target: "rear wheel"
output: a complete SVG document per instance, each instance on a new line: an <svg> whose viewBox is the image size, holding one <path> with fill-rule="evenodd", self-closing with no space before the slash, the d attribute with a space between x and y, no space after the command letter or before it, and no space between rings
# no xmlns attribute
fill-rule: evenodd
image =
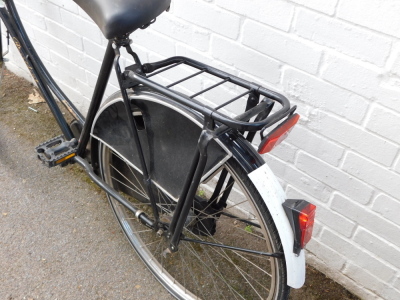
<svg viewBox="0 0 400 300"><path fill-rule="evenodd" d="M146 265L161 283L178 299L286 299L289 294L289 288L286 284L286 271L284 259L274 258L185 241L180 242L178 251L174 253L167 253L168 243L165 237L160 235L138 222L135 216L110 196L110 203L121 226L128 239ZM277 231L265 204L245 172L235 159L231 158L220 168L207 178L206 182L201 183L182 233L186 238L264 252L283 252ZM141 173L130 162L115 151L112 146L99 142L99 160L100 172L106 182L118 190L130 201L149 216L153 215ZM172 217L176 202L169 197L165 188L154 188L161 220L167 228ZM214 193L218 180L223 185L219 193ZM225 202L224 195L230 194ZM231 189L230 193L224 192Z"/></svg>

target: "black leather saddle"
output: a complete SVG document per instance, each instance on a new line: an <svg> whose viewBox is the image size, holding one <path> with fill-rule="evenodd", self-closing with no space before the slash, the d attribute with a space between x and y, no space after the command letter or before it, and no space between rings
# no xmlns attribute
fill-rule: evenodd
<svg viewBox="0 0 400 300"><path fill-rule="evenodd" d="M74 0L93 20L99 27L107 39L111 39L117 37L130 33L143 26L148 24L170 6L171 0Z"/></svg>

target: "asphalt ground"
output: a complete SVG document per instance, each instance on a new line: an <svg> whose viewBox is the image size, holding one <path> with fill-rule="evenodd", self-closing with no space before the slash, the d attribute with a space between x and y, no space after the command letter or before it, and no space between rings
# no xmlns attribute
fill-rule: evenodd
<svg viewBox="0 0 400 300"><path fill-rule="evenodd" d="M46 139L43 135L58 134L57 127L52 120L45 104L28 104L28 95L33 89L32 85L6 72L0 91L0 299L131 299L173 299L145 267L132 248L120 229L106 198L105 194L96 187L77 166L47 168L38 161L33 147ZM37 109L37 113L27 107Z"/></svg>

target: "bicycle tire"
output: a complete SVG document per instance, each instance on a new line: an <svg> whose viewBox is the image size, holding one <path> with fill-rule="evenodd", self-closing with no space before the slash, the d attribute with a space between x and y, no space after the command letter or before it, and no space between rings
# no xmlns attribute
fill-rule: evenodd
<svg viewBox="0 0 400 300"><path fill-rule="evenodd" d="M148 268L164 287L174 296L179 299L288 299L290 289L286 284L286 268L284 259L256 256L245 252L235 251L189 242L181 241L177 252L166 255L167 243L165 237L160 236L136 220L134 215L109 195L109 202L127 238ZM271 216L263 200L249 178L247 173L233 156L212 175L213 179L201 184L198 190L197 203L214 202L210 199L212 182L222 174L222 170L226 170L228 174L223 191L227 189L228 177L234 178L234 186L230 196L241 198L231 200L218 218L212 216L215 212L203 207L193 207L183 232L185 236L195 239L237 247L267 252L283 252L278 233ZM98 146L99 170L103 179L151 217L152 213L142 180L141 172L132 167L132 163L115 151L111 145L100 141ZM156 188L156 194L160 197L158 201L162 222L169 223L174 205L163 190ZM215 234L212 233L205 220L215 222ZM121 97L116 94L109 101ZM194 122L189 117L186 122Z"/></svg>

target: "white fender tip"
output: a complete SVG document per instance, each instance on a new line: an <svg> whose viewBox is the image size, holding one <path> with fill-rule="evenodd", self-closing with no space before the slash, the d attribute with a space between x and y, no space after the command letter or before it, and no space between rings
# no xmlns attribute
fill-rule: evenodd
<svg viewBox="0 0 400 300"><path fill-rule="evenodd" d="M266 163L249 174L247 174L257 189L264 201L272 217L279 234L283 247L287 271L287 285L293 288L300 288L304 285L305 279L305 259L304 250L302 250L298 256L293 253L294 235L288 219L284 210L282 204L286 199L286 196L276 177Z"/></svg>

